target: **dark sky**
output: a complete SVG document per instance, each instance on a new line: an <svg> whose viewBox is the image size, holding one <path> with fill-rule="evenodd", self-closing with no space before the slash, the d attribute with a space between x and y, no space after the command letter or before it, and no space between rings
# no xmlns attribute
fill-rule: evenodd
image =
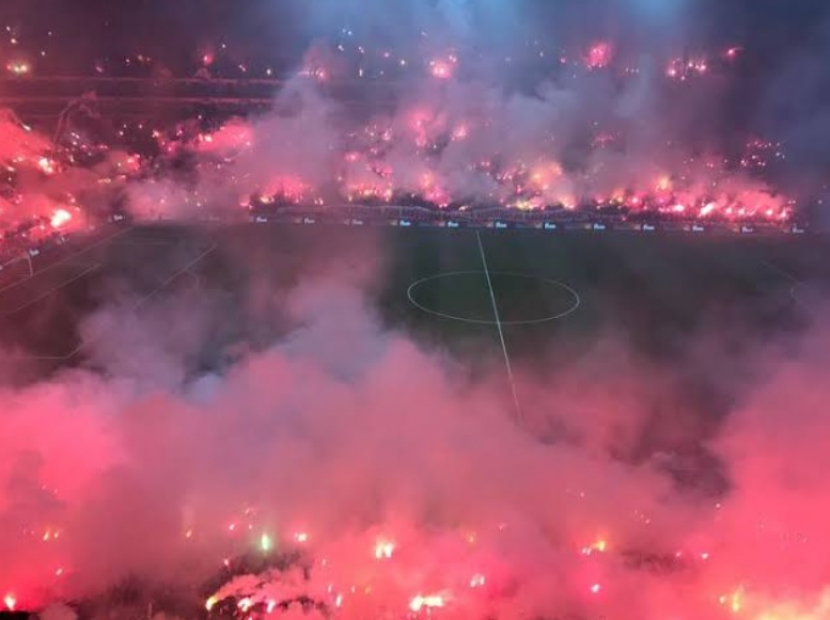
<svg viewBox="0 0 830 620"><path fill-rule="evenodd" d="M223 43L227 45L226 55L247 60L257 58L264 62L276 59L295 58L305 38L296 34L296 18L287 1L282 8L272 0L94 0L4 0L0 5L0 28L11 27L20 43L11 47L7 38L1 42L7 54L22 50L30 54L46 49L49 60L37 59L37 65L56 73L74 73L92 70L94 60L114 61L119 58L139 54L149 55L162 64L175 68L193 61L205 51Z"/></svg>
<svg viewBox="0 0 830 620"><path fill-rule="evenodd" d="M11 27L19 41L17 50L45 49L52 54L49 65L57 71L89 68L90 58L112 58L140 53L148 54L171 66L199 56L200 50L225 42L230 54L261 62L295 58L312 37L326 29L308 18L317 8L327 6L325 0L5 0L0 5L0 27ZM581 0L504 0L507 13L523 16L519 29L494 28L479 34L486 40L523 37L547 32L563 41L574 36L636 38L638 45L722 45L734 42L750 47L772 68L800 49L809 49L830 14L830 3L820 0ZM406 32L407 11L400 8L406 5L429 5L431 0L407 0L385 3L388 21L373 22L371 1L343 0L339 15L352 15L351 25L365 23L396 24L395 33ZM665 7L671 5L679 7L673 19ZM7 53L14 53L6 39L1 44ZM382 27L371 31L379 35ZM484 4L495 0L477 0Z"/></svg>

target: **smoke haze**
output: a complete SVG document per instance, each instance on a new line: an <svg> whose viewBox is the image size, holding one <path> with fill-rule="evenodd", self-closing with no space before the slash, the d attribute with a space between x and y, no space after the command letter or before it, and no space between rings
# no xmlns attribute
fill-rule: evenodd
<svg viewBox="0 0 830 620"><path fill-rule="evenodd" d="M86 361L24 386L8 383L0 393L0 547L0 588L24 607L95 596L129 576L196 589L256 546L300 551L306 572L253 571L223 585L216 595L285 600L307 595L350 618L419 613L439 601L447 617L653 619L746 616L752 619L827 619L830 576L825 550L827 391L823 379L829 337L817 298L814 323L796 337L753 341L736 353L714 346L724 335L704 325L690 340L690 365L729 396L710 411L688 403L686 375L644 357L625 335L603 337L565 369L517 368L523 414L517 421L499 358L478 360L485 370L474 374L465 361L388 321L376 306L376 288L391 260L379 240L344 258L334 248L308 247L297 261L307 268L276 286L267 270L290 272L279 254L252 258L224 252L223 267L240 285L233 295L196 277L191 289L154 297L135 313L142 296L125 286L82 320ZM54 162L52 141L10 116L0 119L0 158L19 167L21 201L1 207L9 222L66 209L81 223L88 207L121 196L137 220L245 211L253 195L330 206L416 194L437 205L464 202L574 206L594 197L664 195L663 209L736 215L740 205L777 220L791 216L789 199L820 196L826 171L826 6L804 1L796 15L804 40L780 59L774 51L791 37L777 24L784 9L768 3L650 2L531 2L351 2L292 5L285 78L271 111L206 129L193 122L156 137L159 155L146 162L114 147L92 168ZM756 133L764 136L763 157L783 146L760 170L739 164ZM686 57L714 63L734 45L746 51L717 70L688 69ZM266 18L261 6L246 13L246 24ZM679 57L684 79L668 76ZM63 618L74 612L52 607L50 617ZM359 81L359 70L385 79Z"/></svg>
<svg viewBox="0 0 830 620"><path fill-rule="evenodd" d="M9 552L0 572L0 585L28 604L97 593L127 575L140 575L159 583L201 583L215 574L225 560L257 546L265 533L279 546L299 548L311 558L310 582L279 572L233 581L219 594L288 598L302 594L334 604L339 593L344 617L397 609L403 613L416 593L444 592L448 616L553 617L569 612L581 617L659 618L718 612L720 596L742 596L755 617L776 605L808 605L804 617L821 618L820 599L830 576L817 548L823 532L822 506L829 501L822 480L824 330L816 327L787 350L756 345L734 361L744 380L724 378L734 405L706 421L706 413L685 405L677 374L661 370L617 338L606 339L554 374L518 371L524 416L517 424L497 359L483 375L471 376L462 360L418 343L376 314L372 291L386 260L380 248L367 247L341 267L314 258L321 249L308 248L307 269L293 284L274 287L255 263L231 263L246 283L231 315L219 290L182 291L159 299L135 316L124 299L105 305L87 319L89 333L107 334L91 342L87 363L30 386L3 389L2 435L11 438L0 460L2 547ZM260 324L247 336L212 336L216 325L229 321ZM686 480L722 477L723 484L710 489L680 482ZM380 540L395 545L388 561L375 555ZM348 589L372 583L375 595L364 598ZM223 363L197 371L205 354ZM120 326L117 330L97 331L102 322ZM684 461L697 450L709 456Z"/></svg>

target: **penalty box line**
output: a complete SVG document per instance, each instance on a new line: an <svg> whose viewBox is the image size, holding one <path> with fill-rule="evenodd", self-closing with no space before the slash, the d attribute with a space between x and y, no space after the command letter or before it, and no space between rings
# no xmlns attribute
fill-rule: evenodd
<svg viewBox="0 0 830 620"><path fill-rule="evenodd" d="M155 289L135 303L129 311L131 314L137 312L145 304L180 277L186 273L194 277L197 282L199 277L189 271L203 260L217 248L218 244L214 243L158 285ZM17 360L44 361L65 361L71 359L81 351L105 335L106 328L91 334L87 340L83 341L67 354L61 355L19 355L11 356L10 359ZM101 266L96 264L95 269Z"/></svg>
<svg viewBox="0 0 830 620"><path fill-rule="evenodd" d="M797 294L798 289L804 285L804 282L799 279L791 273L772 262L762 258L761 261L765 266L791 282L792 284L788 294L795 304L799 306L809 314L813 314L812 308L801 300Z"/></svg>
<svg viewBox="0 0 830 620"><path fill-rule="evenodd" d="M475 231L487 283L495 321L505 362L506 369L517 416L521 421L521 409L518 397L511 363L506 345L502 324L499 313L495 294L492 283L481 236L479 231Z"/></svg>

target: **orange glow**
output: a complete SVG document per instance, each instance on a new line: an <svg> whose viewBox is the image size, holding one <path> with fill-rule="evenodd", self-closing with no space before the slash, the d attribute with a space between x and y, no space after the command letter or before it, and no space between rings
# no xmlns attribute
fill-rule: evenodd
<svg viewBox="0 0 830 620"><path fill-rule="evenodd" d="M395 544L392 542L384 540L381 540L376 543L374 552L376 559L390 559L394 552L395 548Z"/></svg>
<svg viewBox="0 0 830 620"><path fill-rule="evenodd" d="M70 212L64 209L57 209L53 214L50 221L51 226L56 229L62 227L72 219L72 216Z"/></svg>
<svg viewBox="0 0 830 620"><path fill-rule="evenodd" d="M437 608L444 607L445 603L445 598L441 595L419 595L414 596L410 603L409 607L411 611L416 613L420 611L424 608Z"/></svg>

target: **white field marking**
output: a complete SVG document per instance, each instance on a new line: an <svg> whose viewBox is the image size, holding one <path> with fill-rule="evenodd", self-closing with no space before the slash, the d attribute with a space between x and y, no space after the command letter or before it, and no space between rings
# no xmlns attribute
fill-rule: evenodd
<svg viewBox="0 0 830 620"><path fill-rule="evenodd" d="M85 268L81 273L49 289L17 308L4 314L4 318L18 313L66 286L71 284L103 266L102 262L89 265L78 265ZM82 250L46 267L42 270L34 273L19 281L0 289L1 293L20 285L59 265L66 264L70 260L84 254L94 247L130 230L126 229L114 234L87 247ZM147 245L161 245L150 243L136 243L111 241L108 246L135 245L140 246ZM188 271L188 275L194 278L195 284L194 288L200 284L199 277ZM162 245L178 245L179 241L175 243L165 243Z"/></svg>
<svg viewBox="0 0 830 620"><path fill-rule="evenodd" d="M56 266L67 264L68 261L86 253L94 247L136 228L130 227L107 237L61 260L14 283L0 289L0 294L15 287L19 286ZM55 286L19 307L5 314L6 318L19 312L40 300L83 277L89 273L103 266L103 262L90 265L78 265L86 268L83 272ZM175 242L154 243L150 242L111 241L108 245L113 246L131 245L140 246L153 246L157 245L172 246L180 245L181 241ZM200 285L199 277L188 271L188 275L194 278L194 289Z"/></svg>
<svg viewBox="0 0 830 620"><path fill-rule="evenodd" d="M539 281L566 290L573 298L573 304L565 310L559 313L535 319L506 321L501 319L501 326L536 325L564 318L576 311L581 305L581 298L575 290L562 282L542 277L514 272L500 271L490 271L490 275L502 275ZM473 319L440 312L423 305L414 298L414 291L421 285L434 280L461 275L482 275L484 271L454 271L437 274L420 279L410 284L407 290L407 299L418 309L426 313L440 318L478 325L495 325L495 320Z"/></svg>
<svg viewBox="0 0 830 620"><path fill-rule="evenodd" d="M789 291L790 296L794 302L808 312L812 314L812 309L799 298L796 292L804 283L792 274L775 264L765 259L761 259L761 262L770 269L792 282L793 284Z"/></svg>
<svg viewBox="0 0 830 620"><path fill-rule="evenodd" d="M47 266L41 270L34 273L21 280L0 288L0 294L6 291L21 285L52 269L88 252L94 248L100 245L132 230L135 227L131 227L119 231L86 247L83 249Z"/></svg>
<svg viewBox="0 0 830 620"><path fill-rule="evenodd" d="M100 268L102 264L93 264L93 265L86 267L82 272L71 278L56 285L20 306L15 309L4 314L5 318L18 313L59 290L80 279L92 272Z"/></svg>
<svg viewBox="0 0 830 620"><path fill-rule="evenodd" d="M521 409L516 389L512 367L507 349L499 314L496 298L492 284L481 237L477 230L476 235L486 278L498 333L504 358L507 373L516 410L517 416L521 421Z"/></svg>
<svg viewBox="0 0 830 620"><path fill-rule="evenodd" d="M211 247L204 251L186 265L164 281L152 291L137 302L133 307L130 312L134 313L145 303L186 272L195 277L195 274L190 274L189 270L197 264L216 249L217 245L214 243ZM31 355L9 356L12 360L55 361L65 361L70 359L101 337L102 337L106 330L102 331L82 342L74 349L67 354L58 356L50 355L41 356L39 355Z"/></svg>
<svg viewBox="0 0 830 620"><path fill-rule="evenodd" d="M204 251L164 281L154 290L139 301L133 309L135 311L174 281L179 277L186 273L194 277L198 277L188 271L200 262L217 248L217 244L214 244Z"/></svg>

